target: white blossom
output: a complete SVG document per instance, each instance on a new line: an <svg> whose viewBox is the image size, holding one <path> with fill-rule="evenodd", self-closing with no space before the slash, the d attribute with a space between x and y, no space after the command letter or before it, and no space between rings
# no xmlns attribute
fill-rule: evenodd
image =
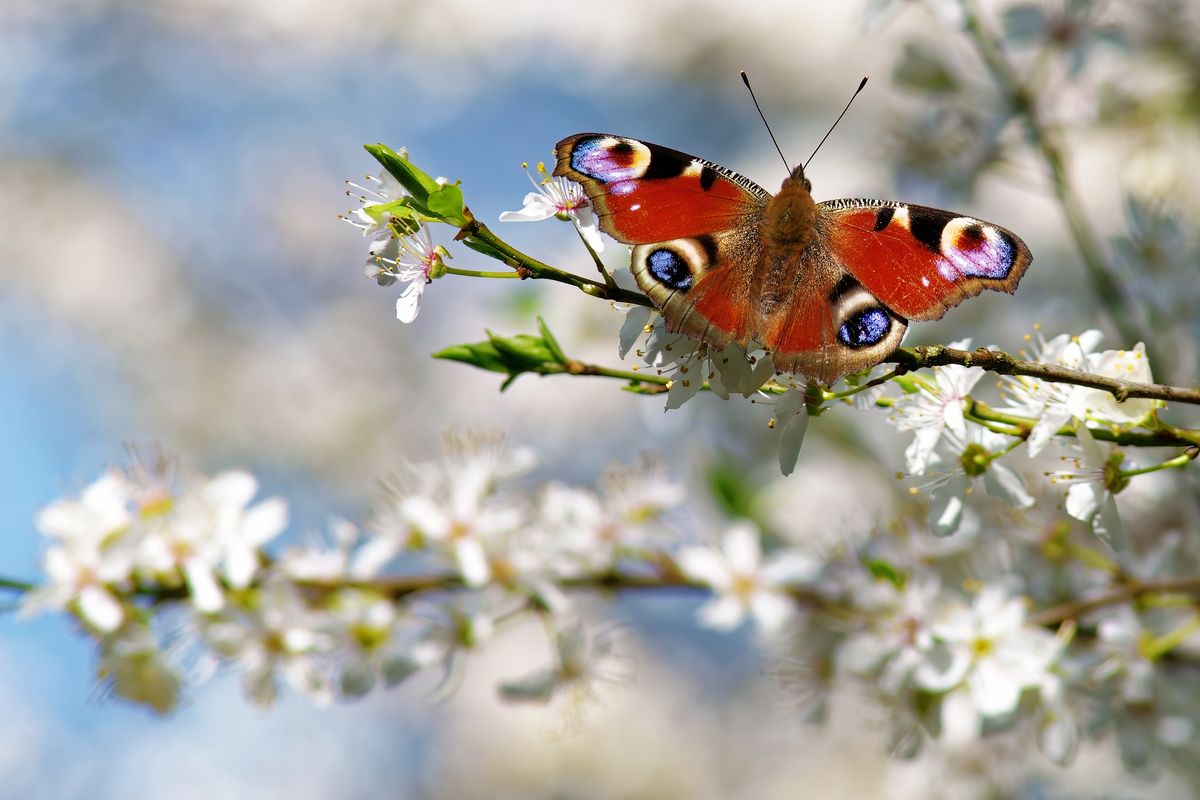
<svg viewBox="0 0 1200 800"><path fill-rule="evenodd" d="M1159 405L1158 400L1134 399L1119 402L1107 391L1024 376L1003 376L1001 381L1009 402L1007 411L1037 419L1028 439L1028 452L1031 457L1038 455L1064 425L1074 419L1086 424L1089 420L1112 425L1135 425L1145 420ZM1114 350L1094 352L1103 336L1098 330L1088 330L1078 336L1062 334L1046 342L1039 332L1033 346L1032 361L1052 365L1105 377L1148 384L1152 379L1143 344L1139 343L1132 351Z"/></svg>
<svg viewBox="0 0 1200 800"><path fill-rule="evenodd" d="M37 516L36 526L41 533L55 541L42 556L47 582L22 600L22 613L28 615L71 608L96 630L106 633L116 630L125 619L126 611L115 589L129 581L134 567L134 554L128 532L134 520L131 511L133 500L131 486L124 476L114 471L108 471L83 491L78 499L59 500L42 510Z"/></svg>
<svg viewBox="0 0 1200 800"><path fill-rule="evenodd" d="M1127 484L1129 479L1122 475L1123 454L1120 448L1112 443L1100 444L1085 425L1080 425L1077 432L1077 449L1080 455L1074 458L1073 468L1049 473L1052 482L1069 485L1065 504L1068 515L1091 525L1097 536L1115 550L1125 550L1128 545L1125 529L1113 495Z"/></svg>
<svg viewBox="0 0 1200 800"><path fill-rule="evenodd" d="M781 550L763 559L758 530L750 523L735 523L722 536L719 548L698 546L683 548L676 559L680 569L687 577L710 587L716 595L699 610L698 617L705 626L724 631L736 629L750 615L765 634L778 633L795 611L795 600L787 593L790 586L813 579L820 572L821 564L809 555L793 549Z"/></svg>
<svg viewBox="0 0 1200 800"><path fill-rule="evenodd" d="M933 383L919 379L916 392L902 394L896 401L889 419L899 430L914 430L914 439L905 452L909 473L918 474L924 472L938 443L947 431L955 434L962 440L967 436L963 407L963 403L975 385L984 375L983 368L948 365L935 368ZM956 343L952 346L965 348L969 347L969 342Z"/></svg>
<svg viewBox="0 0 1200 800"><path fill-rule="evenodd" d="M583 238L594 252L602 252L603 241L598 232L596 217L582 186L564 177L553 177L548 174L544 163L539 162L537 170L541 180L535 180L532 175L528 177L536 190L525 195L522 209L515 211L507 211L500 214L499 221L526 222L555 218L572 221Z"/></svg>
<svg viewBox="0 0 1200 800"><path fill-rule="evenodd" d="M1011 597L1006 589L998 586L985 586L970 606L956 604L948 606L932 624L930 629L935 643L914 673L916 684L930 691L941 693L960 689L965 691L976 711L983 717L1001 716L1014 711L1024 689L1040 687L1059 654L1062 644L1055 636L1040 628L1026 624L1026 606L1023 598Z"/></svg>

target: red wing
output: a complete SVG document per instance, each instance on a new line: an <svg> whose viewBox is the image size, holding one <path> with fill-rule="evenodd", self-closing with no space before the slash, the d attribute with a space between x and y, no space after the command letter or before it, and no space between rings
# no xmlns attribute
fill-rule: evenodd
<svg viewBox="0 0 1200 800"><path fill-rule="evenodd" d="M555 176L563 176L582 184L597 214L602 231L627 244L646 244L705 235L750 225L756 229L770 194L750 180L717 165L666 147L608 134L580 133L562 140L556 147Z"/></svg>
<svg viewBox="0 0 1200 800"><path fill-rule="evenodd" d="M836 200L818 204L817 233L832 256L870 292L895 313L910 319L925 320L941 319L947 309L988 288L1012 293L1032 259L1028 249L1021 239L1005 228L947 211L920 206L869 200Z"/></svg>

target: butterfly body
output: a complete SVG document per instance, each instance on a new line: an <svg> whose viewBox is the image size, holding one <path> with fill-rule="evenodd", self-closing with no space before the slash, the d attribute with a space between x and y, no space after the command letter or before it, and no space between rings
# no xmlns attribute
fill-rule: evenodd
<svg viewBox="0 0 1200 800"><path fill-rule="evenodd" d="M745 346L757 341L770 351L777 371L797 372L827 383L885 360L899 345L910 319L937 320L949 308L989 287L1012 293L1032 258L1023 242L1009 230L953 212L887 201L848 199L816 203L801 166L793 170L775 196L731 170L669 148L610 134L582 133L557 144L555 173L582 183L606 234L633 246L631 267L638 284L662 313L667 327L719 348L734 340Z"/></svg>

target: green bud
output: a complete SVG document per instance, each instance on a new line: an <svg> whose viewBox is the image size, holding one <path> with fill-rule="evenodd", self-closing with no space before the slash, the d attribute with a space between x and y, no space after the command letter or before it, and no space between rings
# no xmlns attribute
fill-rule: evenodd
<svg viewBox="0 0 1200 800"><path fill-rule="evenodd" d="M976 477L983 475L992 459L991 453L982 446L976 443L972 443L967 446L960 456L960 463L966 475Z"/></svg>

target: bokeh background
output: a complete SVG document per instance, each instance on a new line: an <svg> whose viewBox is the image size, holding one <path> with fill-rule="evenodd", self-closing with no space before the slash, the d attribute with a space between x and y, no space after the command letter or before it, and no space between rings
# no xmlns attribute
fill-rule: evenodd
<svg viewBox="0 0 1200 800"><path fill-rule="evenodd" d="M405 327L393 318L394 293L362 277L366 242L335 216L354 205L341 182L378 171L362 143L402 145L427 172L461 180L471 209L519 248L585 274L589 263L568 225L493 223L530 189L519 165L549 158L554 141L579 130L611 131L669 145L732 167L773 190L785 175L736 73L748 70L789 160L806 158L864 73L873 81L809 169L817 197L870 196L953 207L1020 231L1037 257L1016 298L986 296L938 324L917 326L908 342L993 341L1013 350L1036 322L1053 334L1099 323L1044 175L1031 160L992 164L965 139L950 147L928 98L941 62L978 70L946 4L609 0L595 4L269 0L5 0L0 7L0 520L0 573L35 577L40 544L31 524L38 507L87 483L132 443L160 445L199 471L245 466L292 503L292 538L322 528L333 513L361 519L389 469L437 456L440 431L451 426L495 426L540 452L539 478L591 483L607 464L653 452L693 486L698 518L720 515L703 491L710 464L734 465L765 488L771 518L794 539L852 536L887 524L902 493L893 477L905 442L877 421L828 414L813 424L795 475L780 479L764 409L702 396L675 412L602 381L524 378L501 395L498 377L428 357L443 346L496 333L530 332L540 312L572 355L615 365L619 313L562 285L446 278L430 286L419 320ZM962 797L1015 785L1141 797L1104 750L1089 750L1069 772L1039 762L999 776L967 746L896 763L883 754L876 710L845 696L826 727L807 727L797 683L804 661L759 656L751 637L700 633L691 621L698 597L614 600L605 613L626 627L635 679L584 708L529 709L496 702L495 680L517 674L542 645L536 631L515 630L471 660L453 692L437 692L434 677L327 710L290 695L266 713L245 704L235 680L219 677L191 691L185 707L162 719L97 692L92 651L64 619L0 620L0 796L25 798L630 797ZM1128 187L1196 200L1194 139L1169 126L1103 127L1092 88L1122 68L1124 81L1168 92L1194 77L1163 60L1128 61L1101 51L1052 111L1077 131L1072 169L1098 230L1122 228ZM1194 345L1184 342L1166 377L1194 381ZM459 247L453 266L489 268L482 258ZM1197 30L1186 1L1173 25ZM1017 127L988 134L1019 141Z"/></svg>

